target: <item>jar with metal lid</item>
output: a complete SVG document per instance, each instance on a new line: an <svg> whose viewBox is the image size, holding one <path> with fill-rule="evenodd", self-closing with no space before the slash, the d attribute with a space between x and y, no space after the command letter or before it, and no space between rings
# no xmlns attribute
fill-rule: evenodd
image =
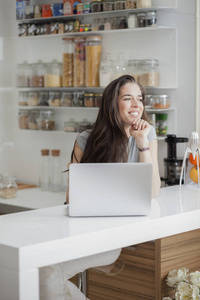
<svg viewBox="0 0 200 300"><path fill-rule="evenodd" d="M141 73L141 60L128 60L127 73L135 78L136 81L139 82L139 77Z"/></svg>
<svg viewBox="0 0 200 300"><path fill-rule="evenodd" d="M103 3L103 11L113 11L114 9L114 0L105 0Z"/></svg>
<svg viewBox="0 0 200 300"><path fill-rule="evenodd" d="M63 38L64 44L63 43L64 48L63 53L63 87L70 87L74 86L74 39L72 38Z"/></svg>
<svg viewBox="0 0 200 300"><path fill-rule="evenodd" d="M58 91L53 91L49 93L49 106L56 106L56 107L61 105L61 93Z"/></svg>
<svg viewBox="0 0 200 300"><path fill-rule="evenodd" d="M81 87L85 86L85 38L81 37L77 37L74 41L74 86L77 87Z"/></svg>
<svg viewBox="0 0 200 300"><path fill-rule="evenodd" d="M142 12L138 13L137 14L137 23L138 27L146 27L146 13Z"/></svg>
<svg viewBox="0 0 200 300"><path fill-rule="evenodd" d="M73 100L73 92L62 92L61 95L61 106L69 107L72 106Z"/></svg>
<svg viewBox="0 0 200 300"><path fill-rule="evenodd" d="M125 9L135 9L137 6L137 1L135 0L125 0Z"/></svg>
<svg viewBox="0 0 200 300"><path fill-rule="evenodd" d="M19 110L18 115L18 120L19 128L22 129L28 129L28 110Z"/></svg>
<svg viewBox="0 0 200 300"><path fill-rule="evenodd" d="M30 81L30 86L33 87L44 87L44 82L45 68L45 64L41 61L36 62L38 63L32 64L32 75Z"/></svg>
<svg viewBox="0 0 200 300"><path fill-rule="evenodd" d="M77 132L78 127L78 123L76 122L75 121L75 120L71 118L69 121L64 122L64 126L63 130L66 132Z"/></svg>
<svg viewBox="0 0 200 300"><path fill-rule="evenodd" d="M137 8L150 8L151 6L152 5L151 0L137 0Z"/></svg>
<svg viewBox="0 0 200 300"><path fill-rule="evenodd" d="M47 91L43 92L39 92L38 95L38 100L39 98L38 102L39 101L38 105L41 106L49 106L49 92L45 92Z"/></svg>
<svg viewBox="0 0 200 300"><path fill-rule="evenodd" d="M16 86L19 87L29 87L30 85L31 68L31 65L26 61L23 62L25 63L19 64L17 65L16 80Z"/></svg>
<svg viewBox="0 0 200 300"><path fill-rule="evenodd" d="M90 94L84 94L84 106L87 107L94 107L95 105L94 98L94 94L92 93L88 93Z"/></svg>
<svg viewBox="0 0 200 300"><path fill-rule="evenodd" d="M28 121L28 129L34 130L38 130L38 121L40 113L39 110L31 110L30 112L29 110Z"/></svg>
<svg viewBox="0 0 200 300"><path fill-rule="evenodd" d="M147 16L146 19L146 23L147 27L153 27L157 26L157 12L155 11L148 11L146 15Z"/></svg>
<svg viewBox="0 0 200 300"><path fill-rule="evenodd" d="M45 75L44 80L44 86L47 87L61 87L62 85L62 64L58 62L55 60L51 61L53 62L47 64L46 67Z"/></svg>
<svg viewBox="0 0 200 300"><path fill-rule="evenodd" d="M159 86L160 75L159 70L159 63L157 59L150 59L146 60L142 60L141 63L141 74L139 77L139 83L144 86Z"/></svg>
<svg viewBox="0 0 200 300"><path fill-rule="evenodd" d="M78 128L77 132L78 130L78 132L82 132L86 130L91 129L91 125L90 121L89 123L87 119L83 119L83 121L79 123Z"/></svg>
<svg viewBox="0 0 200 300"><path fill-rule="evenodd" d="M102 98L102 93L98 94L95 94L94 97L95 103L95 107L100 107L101 106Z"/></svg>
<svg viewBox="0 0 200 300"><path fill-rule="evenodd" d="M39 129L48 131L56 129L55 128L55 122L54 111L50 110L42 110L44 111L40 111L40 117L38 121L38 125Z"/></svg>
<svg viewBox="0 0 200 300"><path fill-rule="evenodd" d="M17 192L18 186L17 188L16 178L8 175L7 176L3 176L2 181L2 186L1 197L5 199L15 198L17 196Z"/></svg>
<svg viewBox="0 0 200 300"><path fill-rule="evenodd" d="M125 0L115 0L114 3L114 10L124 10L125 8Z"/></svg>
<svg viewBox="0 0 200 300"><path fill-rule="evenodd" d="M75 92L74 95L73 102L73 106L78 107L83 107L84 105L84 92Z"/></svg>
<svg viewBox="0 0 200 300"><path fill-rule="evenodd" d="M128 28L131 29L138 27L137 26L137 15L132 13L130 15L129 13L128 20Z"/></svg>
<svg viewBox="0 0 200 300"><path fill-rule="evenodd" d="M126 29L128 26L126 19L126 17L120 17L119 16L118 21L117 29Z"/></svg>
<svg viewBox="0 0 200 300"><path fill-rule="evenodd" d="M170 99L169 95L164 94L162 95L152 95L153 107L153 108L158 109L166 109L170 107Z"/></svg>
<svg viewBox="0 0 200 300"><path fill-rule="evenodd" d="M39 102L38 93L39 92L28 92L27 103L28 106L37 106Z"/></svg>
<svg viewBox="0 0 200 300"><path fill-rule="evenodd" d="M99 85L99 71L101 56L102 47L101 44L101 36L90 36L86 38L86 86L89 87L98 87Z"/></svg>
<svg viewBox="0 0 200 300"><path fill-rule="evenodd" d="M21 106L26 106L27 104L27 98L28 92L23 91L19 91L18 96L18 105Z"/></svg>
<svg viewBox="0 0 200 300"><path fill-rule="evenodd" d="M101 0L94 0L92 1L91 2L91 11L92 13L96 12L100 12L103 11L103 1Z"/></svg>

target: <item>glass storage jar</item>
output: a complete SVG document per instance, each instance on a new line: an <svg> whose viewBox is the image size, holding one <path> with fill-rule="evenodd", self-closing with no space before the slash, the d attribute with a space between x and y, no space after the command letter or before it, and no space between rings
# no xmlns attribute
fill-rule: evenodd
<svg viewBox="0 0 200 300"><path fill-rule="evenodd" d="M127 67L127 63L125 59L124 58L124 53L119 53L117 56L117 58L114 63L113 72L113 79L115 79L125 74L126 72Z"/></svg>
<svg viewBox="0 0 200 300"><path fill-rule="evenodd" d="M141 72L141 60L128 60L127 73L135 78L136 81L139 82L139 76Z"/></svg>
<svg viewBox="0 0 200 300"><path fill-rule="evenodd" d="M114 3L114 10L124 10L125 8L125 0L115 0Z"/></svg>
<svg viewBox="0 0 200 300"><path fill-rule="evenodd" d="M46 66L46 70L45 74L44 83L45 87L61 87L62 85L62 64L58 62L55 60L51 61L53 62L47 64Z"/></svg>
<svg viewBox="0 0 200 300"><path fill-rule="evenodd" d="M159 136L166 136L167 134L168 127L167 120L167 114L156 114L156 134Z"/></svg>
<svg viewBox="0 0 200 300"><path fill-rule="evenodd" d="M2 186L1 197L5 199L14 198L17 196L17 192L18 186L17 188L16 178L8 175L7 176L3 176L2 182Z"/></svg>
<svg viewBox="0 0 200 300"><path fill-rule="evenodd" d="M73 102L73 106L78 107L83 107L84 105L84 92L75 92L74 95Z"/></svg>
<svg viewBox="0 0 200 300"><path fill-rule="evenodd" d="M149 11L147 12L146 23L147 27L153 27L157 26L157 12L155 11Z"/></svg>
<svg viewBox="0 0 200 300"><path fill-rule="evenodd" d="M99 12L103 11L103 1L101 0L94 0L92 1L91 2L91 10L92 14L94 12Z"/></svg>
<svg viewBox="0 0 200 300"><path fill-rule="evenodd" d="M38 92L28 92L27 103L28 106L37 106L39 102Z"/></svg>
<svg viewBox="0 0 200 300"><path fill-rule="evenodd" d="M63 58L63 81L62 86L65 87L73 87L74 85L74 39L72 38L63 38L64 43Z"/></svg>
<svg viewBox="0 0 200 300"><path fill-rule="evenodd" d="M103 3L103 11L110 11L114 10L114 0L105 0Z"/></svg>
<svg viewBox="0 0 200 300"><path fill-rule="evenodd" d="M54 111L50 110L42 110L44 111L40 111L40 116L38 125L39 129L44 130L51 131L49 130L54 130L55 128L55 122Z"/></svg>
<svg viewBox="0 0 200 300"><path fill-rule="evenodd" d="M100 64L102 47L101 44L101 36L90 36L86 38L86 86L89 87L98 87L99 85L99 68Z"/></svg>
<svg viewBox="0 0 200 300"><path fill-rule="evenodd" d="M150 8L151 6L152 5L151 0L137 0L137 8Z"/></svg>
<svg viewBox="0 0 200 300"><path fill-rule="evenodd" d="M159 63L157 59L151 59L147 60L142 60L141 65L141 74L139 77L139 83L144 86L154 86L158 87L159 85L160 78L159 67Z"/></svg>
<svg viewBox="0 0 200 300"><path fill-rule="evenodd" d="M100 94L95 94L94 97L95 103L95 107L100 107L101 106L102 98L102 93Z"/></svg>
<svg viewBox="0 0 200 300"><path fill-rule="evenodd" d="M77 132L78 127L78 123L76 122L75 121L75 120L71 118L69 121L64 122L64 126L63 130L66 132Z"/></svg>
<svg viewBox="0 0 200 300"><path fill-rule="evenodd" d="M95 105L94 98L94 94L92 93L88 93L90 94L84 94L84 106L87 107L94 107Z"/></svg>
<svg viewBox="0 0 200 300"><path fill-rule="evenodd" d="M74 96L73 92L62 92L61 95L61 106L69 107L72 106L73 100L73 96Z"/></svg>
<svg viewBox="0 0 200 300"><path fill-rule="evenodd" d="M79 123L78 128L78 132L82 132L88 129L91 129L91 125L90 121L89 123L87 119L83 119L83 121Z"/></svg>
<svg viewBox="0 0 200 300"><path fill-rule="evenodd" d="M31 68L31 65L26 62L28 61L23 62L25 63L19 64L17 65L16 80L16 86L19 87L29 87L30 85Z"/></svg>
<svg viewBox="0 0 200 300"><path fill-rule="evenodd" d="M137 14L137 26L140 27L146 27L146 13L142 12L138 13Z"/></svg>
<svg viewBox="0 0 200 300"><path fill-rule="evenodd" d="M49 93L49 106L60 106L61 104L61 93L57 91L53 91Z"/></svg>
<svg viewBox="0 0 200 300"><path fill-rule="evenodd" d="M44 87L44 82L45 68L45 64L41 61L37 62L39 63L32 64L32 75L30 81L30 86L33 87Z"/></svg>
<svg viewBox="0 0 200 300"><path fill-rule="evenodd" d="M85 38L81 37L77 37L74 41L74 86L77 87L81 87L85 86Z"/></svg>
<svg viewBox="0 0 200 300"><path fill-rule="evenodd" d="M28 110L19 110L18 115L18 120L19 128L22 129L28 129Z"/></svg>
<svg viewBox="0 0 200 300"><path fill-rule="evenodd" d="M153 104L153 108L158 109L166 109L170 107L170 99L169 95L164 94L162 95L153 95L152 98Z"/></svg>
<svg viewBox="0 0 200 300"><path fill-rule="evenodd" d="M135 0L125 0L125 9L135 9L137 6L137 1Z"/></svg>
<svg viewBox="0 0 200 300"><path fill-rule="evenodd" d="M117 29L124 29L128 28L128 26L127 22L126 17L120 17L119 16L118 21Z"/></svg>
<svg viewBox="0 0 200 300"><path fill-rule="evenodd" d="M130 29L138 27L137 26L137 15L133 13L131 13L130 15L129 13L128 20L128 28Z"/></svg>
<svg viewBox="0 0 200 300"><path fill-rule="evenodd" d="M49 106L49 92L39 92L38 95L38 101L39 101L38 105L41 106Z"/></svg>
<svg viewBox="0 0 200 300"><path fill-rule="evenodd" d="M29 110L28 119L28 129L34 130L38 130L38 121L40 113L39 110L31 110L30 112Z"/></svg>
<svg viewBox="0 0 200 300"><path fill-rule="evenodd" d="M109 53L107 53L104 60L101 61L100 65L100 69L99 73L100 77L100 86L103 87L107 86L112 80L113 72L113 60L111 58L111 54Z"/></svg>
<svg viewBox="0 0 200 300"><path fill-rule="evenodd" d="M27 104L27 98L28 92L20 91L19 90L18 97L18 105L21 106L26 106Z"/></svg>
<svg viewBox="0 0 200 300"><path fill-rule="evenodd" d="M145 98L146 98L145 101L145 108L153 108L153 95L149 94L147 94Z"/></svg>

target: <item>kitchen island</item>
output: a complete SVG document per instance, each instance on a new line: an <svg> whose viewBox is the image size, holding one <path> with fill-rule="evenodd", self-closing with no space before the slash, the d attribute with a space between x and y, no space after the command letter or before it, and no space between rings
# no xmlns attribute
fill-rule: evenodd
<svg viewBox="0 0 200 300"><path fill-rule="evenodd" d="M0 288L2 300L39 300L39 268L65 261L70 261L115 249L122 248L191 231L192 232L200 229L200 191L195 188L190 186L182 187L181 193L178 186L166 188L162 188L159 193L156 199L152 199L151 214L147 217L113 217L81 218L70 218L67 212L69 207L61 205L2 216L0 218Z"/></svg>

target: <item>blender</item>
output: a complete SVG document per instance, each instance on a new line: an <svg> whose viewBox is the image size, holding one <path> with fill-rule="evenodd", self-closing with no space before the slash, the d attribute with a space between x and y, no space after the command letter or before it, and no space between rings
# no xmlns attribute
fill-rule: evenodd
<svg viewBox="0 0 200 300"><path fill-rule="evenodd" d="M177 138L175 134L168 134L165 139L165 141L167 144L167 158L164 158L165 176L165 178L161 178L162 182L163 180L167 186L178 185L180 180L181 170L182 168L183 158L177 157L177 143L187 143L189 139L184 137L178 137ZM185 171L182 177L182 183L184 183L185 179ZM188 159L186 162L186 166L188 164L187 163Z"/></svg>

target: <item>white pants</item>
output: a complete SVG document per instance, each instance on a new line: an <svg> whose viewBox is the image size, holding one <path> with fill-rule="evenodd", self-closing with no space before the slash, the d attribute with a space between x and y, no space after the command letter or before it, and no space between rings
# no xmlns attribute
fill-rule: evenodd
<svg viewBox="0 0 200 300"><path fill-rule="evenodd" d="M40 280L40 300L83 300L87 299L79 289L72 283L68 279L72 277L78 273L82 272L87 269L101 266L105 266L111 264L116 261L120 254L121 249L111 251L94 255L87 257L53 265L46 267L41 268L39 272Z"/></svg>

